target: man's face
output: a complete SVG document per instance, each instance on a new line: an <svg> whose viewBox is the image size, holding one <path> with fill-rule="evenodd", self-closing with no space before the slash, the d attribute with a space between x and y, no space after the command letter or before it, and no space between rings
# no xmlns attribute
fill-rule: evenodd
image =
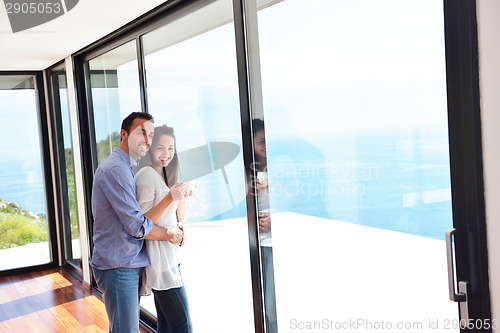
<svg viewBox="0 0 500 333"><path fill-rule="evenodd" d="M151 145L152 140L154 133L154 123L145 119L136 118L133 122L130 128L130 132L128 135L123 129L121 134L122 136L122 140L126 140L128 147L128 152L131 157L135 160L145 155L149 149Z"/></svg>

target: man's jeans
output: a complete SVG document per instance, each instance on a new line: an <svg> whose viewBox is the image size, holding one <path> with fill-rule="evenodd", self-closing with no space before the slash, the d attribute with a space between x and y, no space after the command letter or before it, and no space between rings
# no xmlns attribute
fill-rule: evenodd
<svg viewBox="0 0 500 333"><path fill-rule="evenodd" d="M139 302L139 297L140 280L143 268L118 268L106 270L100 270L93 268L93 271L99 290L103 292L103 297L105 306L109 321L109 332L139 332L139 313L140 309Z"/></svg>

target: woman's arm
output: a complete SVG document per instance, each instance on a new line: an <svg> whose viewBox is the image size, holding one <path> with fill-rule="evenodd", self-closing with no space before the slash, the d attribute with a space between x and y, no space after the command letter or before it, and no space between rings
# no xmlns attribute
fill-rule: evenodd
<svg viewBox="0 0 500 333"><path fill-rule="evenodd" d="M155 198L158 194L154 188L142 187L137 187L137 199L139 203L141 210L144 212L143 215L151 219L155 226L159 221L161 217L166 210L172 203L174 201L171 193L169 192L155 207L154 204Z"/></svg>
<svg viewBox="0 0 500 333"><path fill-rule="evenodd" d="M149 218L156 224L159 220L168 207L172 204L173 201L180 201L190 196L184 190L184 185L179 183L173 186L168 194L154 207L143 215Z"/></svg>
<svg viewBox="0 0 500 333"><path fill-rule="evenodd" d="M173 186L171 190L156 206L152 208L146 213L144 215L151 219L155 225L149 234L144 237L145 239L152 240L167 240L171 242L175 245L182 245L184 238L184 231L177 225L171 227L167 229L159 227L156 225L169 206L175 201L185 201L184 187L180 184L177 186Z"/></svg>
<svg viewBox="0 0 500 333"><path fill-rule="evenodd" d="M187 211L187 200L185 199L181 199L183 200L178 201L177 212L177 220L182 223L185 219Z"/></svg>
<svg viewBox="0 0 500 333"><path fill-rule="evenodd" d="M164 198L155 206L153 206L159 193L160 186L160 177L154 169L150 167L145 167L136 174L136 193L137 199L144 216L148 217L156 225L172 202L180 200L184 198L184 186L181 184L175 184Z"/></svg>
<svg viewBox="0 0 500 333"><path fill-rule="evenodd" d="M157 224L163 214L166 210L173 202L174 201L171 192L169 192L157 205L152 208L146 213L144 215L152 220L154 224Z"/></svg>

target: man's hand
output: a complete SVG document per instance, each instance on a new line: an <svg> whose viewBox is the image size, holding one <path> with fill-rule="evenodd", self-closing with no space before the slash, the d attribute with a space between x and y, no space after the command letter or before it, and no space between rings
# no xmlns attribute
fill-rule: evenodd
<svg viewBox="0 0 500 333"><path fill-rule="evenodd" d="M184 245L186 240L186 236L183 225L180 223L179 222L178 226L181 231L182 229L183 235L180 245L179 243L179 246L183 246Z"/></svg>
<svg viewBox="0 0 500 333"><path fill-rule="evenodd" d="M271 224L270 213L267 213L259 212L259 232L262 233L267 233L271 231Z"/></svg>
<svg viewBox="0 0 500 333"><path fill-rule="evenodd" d="M184 232L178 225L176 225L169 228L168 229L169 241L175 245L181 245L181 244L183 240Z"/></svg>

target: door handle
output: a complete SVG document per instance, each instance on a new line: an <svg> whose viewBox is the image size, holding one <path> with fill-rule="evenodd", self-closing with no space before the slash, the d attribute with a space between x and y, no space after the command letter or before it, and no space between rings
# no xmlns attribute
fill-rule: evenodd
<svg viewBox="0 0 500 333"><path fill-rule="evenodd" d="M456 229L453 229L446 231L445 236L446 241L447 257L448 274L449 296L451 301L458 302L462 302L466 300L466 294L459 292L458 294L456 291L455 276L456 278L455 269L455 259L454 261L455 255L453 237L455 233Z"/></svg>
<svg viewBox="0 0 500 333"><path fill-rule="evenodd" d="M469 319L469 315L468 296L470 292L469 289L469 283L465 281L458 281L458 283L455 283L456 278L455 269L455 257L454 244L453 240L456 230L454 229L445 232L446 247L447 251L448 280L449 290L449 296L450 300L459 303L460 315L461 323L468 323ZM458 292L456 291L458 286Z"/></svg>

